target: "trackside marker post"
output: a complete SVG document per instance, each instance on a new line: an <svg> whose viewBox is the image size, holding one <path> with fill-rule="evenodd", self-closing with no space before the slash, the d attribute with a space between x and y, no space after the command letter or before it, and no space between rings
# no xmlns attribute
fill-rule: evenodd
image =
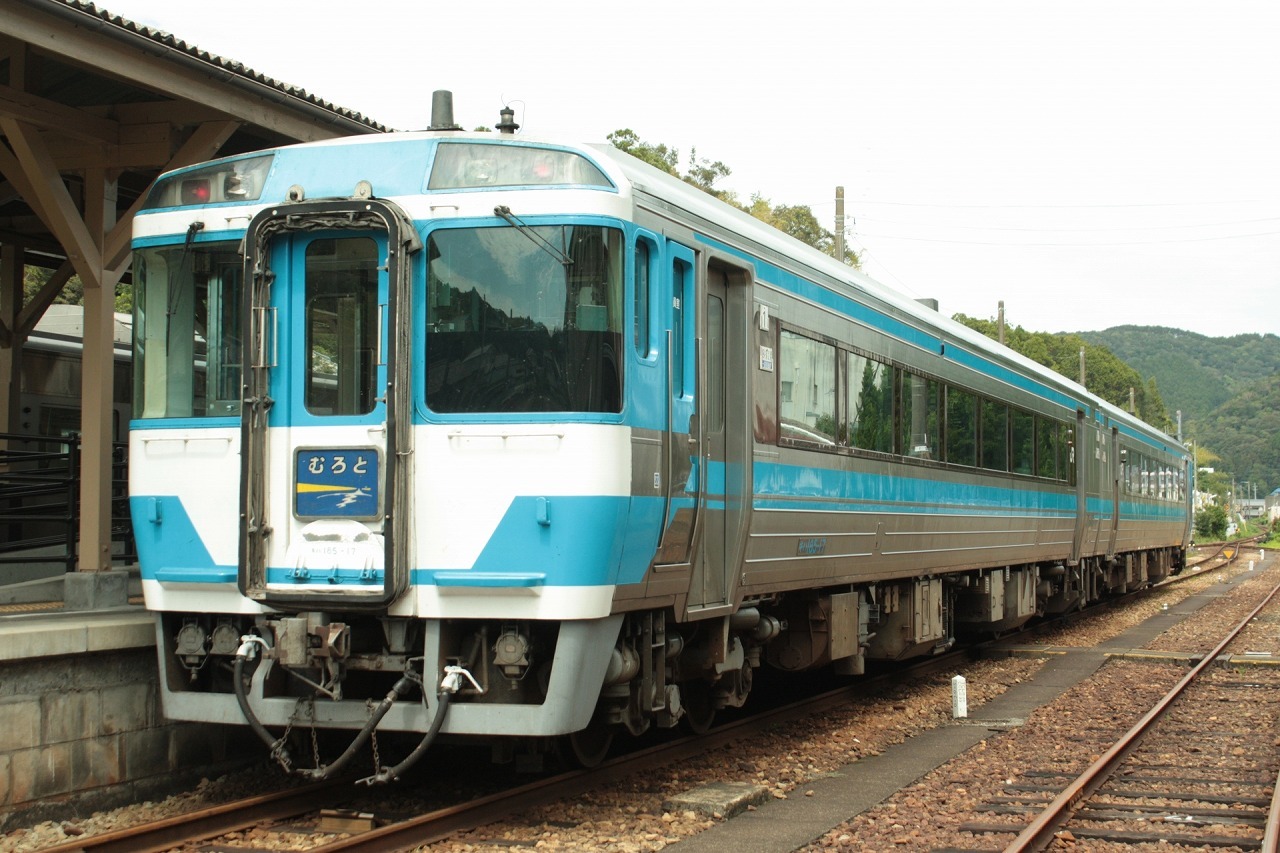
<svg viewBox="0 0 1280 853"><path fill-rule="evenodd" d="M953 719L961 719L967 717L967 686L965 678L960 675L956 675L952 680Z"/></svg>

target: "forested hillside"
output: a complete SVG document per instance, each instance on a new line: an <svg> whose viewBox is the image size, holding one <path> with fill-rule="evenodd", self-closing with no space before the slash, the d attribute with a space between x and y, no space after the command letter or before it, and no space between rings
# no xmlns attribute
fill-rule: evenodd
<svg viewBox="0 0 1280 853"><path fill-rule="evenodd" d="M1241 481L1258 484L1259 492L1280 487L1280 336L1249 334L1218 338L1162 327L1121 326L1098 332L1081 332L1080 337L1108 347L1119 357L1158 384L1170 409L1183 411L1184 435L1220 457L1217 467Z"/></svg>
<svg viewBox="0 0 1280 853"><path fill-rule="evenodd" d="M1120 326L1101 331L1076 333L1080 338L1107 347L1118 357L1145 376L1154 378L1171 409L1182 409L1185 426L1197 424L1234 395L1251 388L1280 371L1280 336L1251 334L1222 338L1213 338L1190 332L1162 327Z"/></svg>
<svg viewBox="0 0 1280 853"><path fill-rule="evenodd" d="M1161 429L1172 432L1175 427L1159 386L1103 345L1086 341L1082 336L1029 331L1017 326L1005 330L1005 342L1011 349L1073 380L1079 380L1080 351L1085 352L1085 385L1088 390L1128 412L1132 396L1133 410L1140 418ZM997 323L957 314L952 318L995 340L999 339Z"/></svg>
<svg viewBox="0 0 1280 853"><path fill-rule="evenodd" d="M1006 330L1006 343L1020 353L1073 379L1078 379L1078 357L1082 347L1086 353L1086 388L1128 411L1128 388L1134 388L1137 414L1150 423L1173 433L1178 410L1182 413L1183 436L1219 459L1214 465L1241 482L1255 483L1260 494L1280 486L1280 336L1255 334L1213 338L1186 331L1157 327L1119 326L1102 331L1067 334L1028 332L1019 327ZM956 315L957 320L995 339L998 335L995 322Z"/></svg>

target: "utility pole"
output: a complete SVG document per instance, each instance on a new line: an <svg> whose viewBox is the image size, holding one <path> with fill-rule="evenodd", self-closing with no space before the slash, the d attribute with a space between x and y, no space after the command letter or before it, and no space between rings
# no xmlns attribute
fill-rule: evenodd
<svg viewBox="0 0 1280 853"><path fill-rule="evenodd" d="M837 260L844 264L845 256L845 219L844 186L837 186L835 198L836 209L835 218L835 255Z"/></svg>
<svg viewBox="0 0 1280 853"><path fill-rule="evenodd" d="M1086 383L1085 351L1082 347L1079 353L1079 384L1084 387Z"/></svg>
<svg viewBox="0 0 1280 853"><path fill-rule="evenodd" d="M1001 345L1005 345L1005 305L1003 300L998 301L998 341Z"/></svg>

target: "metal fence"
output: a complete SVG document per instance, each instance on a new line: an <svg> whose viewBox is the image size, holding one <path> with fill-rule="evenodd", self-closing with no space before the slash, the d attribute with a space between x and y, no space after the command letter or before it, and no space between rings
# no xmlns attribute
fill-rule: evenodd
<svg viewBox="0 0 1280 853"><path fill-rule="evenodd" d="M81 449L79 436L32 436L0 433L0 566L9 564L60 563L70 572L76 569L80 511ZM111 528L113 558L128 563L136 562L136 550L129 511L127 481L127 444L112 445Z"/></svg>

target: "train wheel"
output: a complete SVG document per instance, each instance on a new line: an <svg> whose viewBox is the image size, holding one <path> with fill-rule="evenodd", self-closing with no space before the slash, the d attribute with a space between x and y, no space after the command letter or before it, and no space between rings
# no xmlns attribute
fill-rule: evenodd
<svg viewBox="0 0 1280 853"><path fill-rule="evenodd" d="M584 768L591 768L599 765L606 758L615 734L615 727L602 721L597 714L585 729L571 733L567 737L570 749L575 760Z"/></svg>
<svg viewBox="0 0 1280 853"><path fill-rule="evenodd" d="M713 697L712 685L702 679L695 679L681 684L681 700L685 711L683 719L687 728L694 734L705 734L713 724L716 713Z"/></svg>

